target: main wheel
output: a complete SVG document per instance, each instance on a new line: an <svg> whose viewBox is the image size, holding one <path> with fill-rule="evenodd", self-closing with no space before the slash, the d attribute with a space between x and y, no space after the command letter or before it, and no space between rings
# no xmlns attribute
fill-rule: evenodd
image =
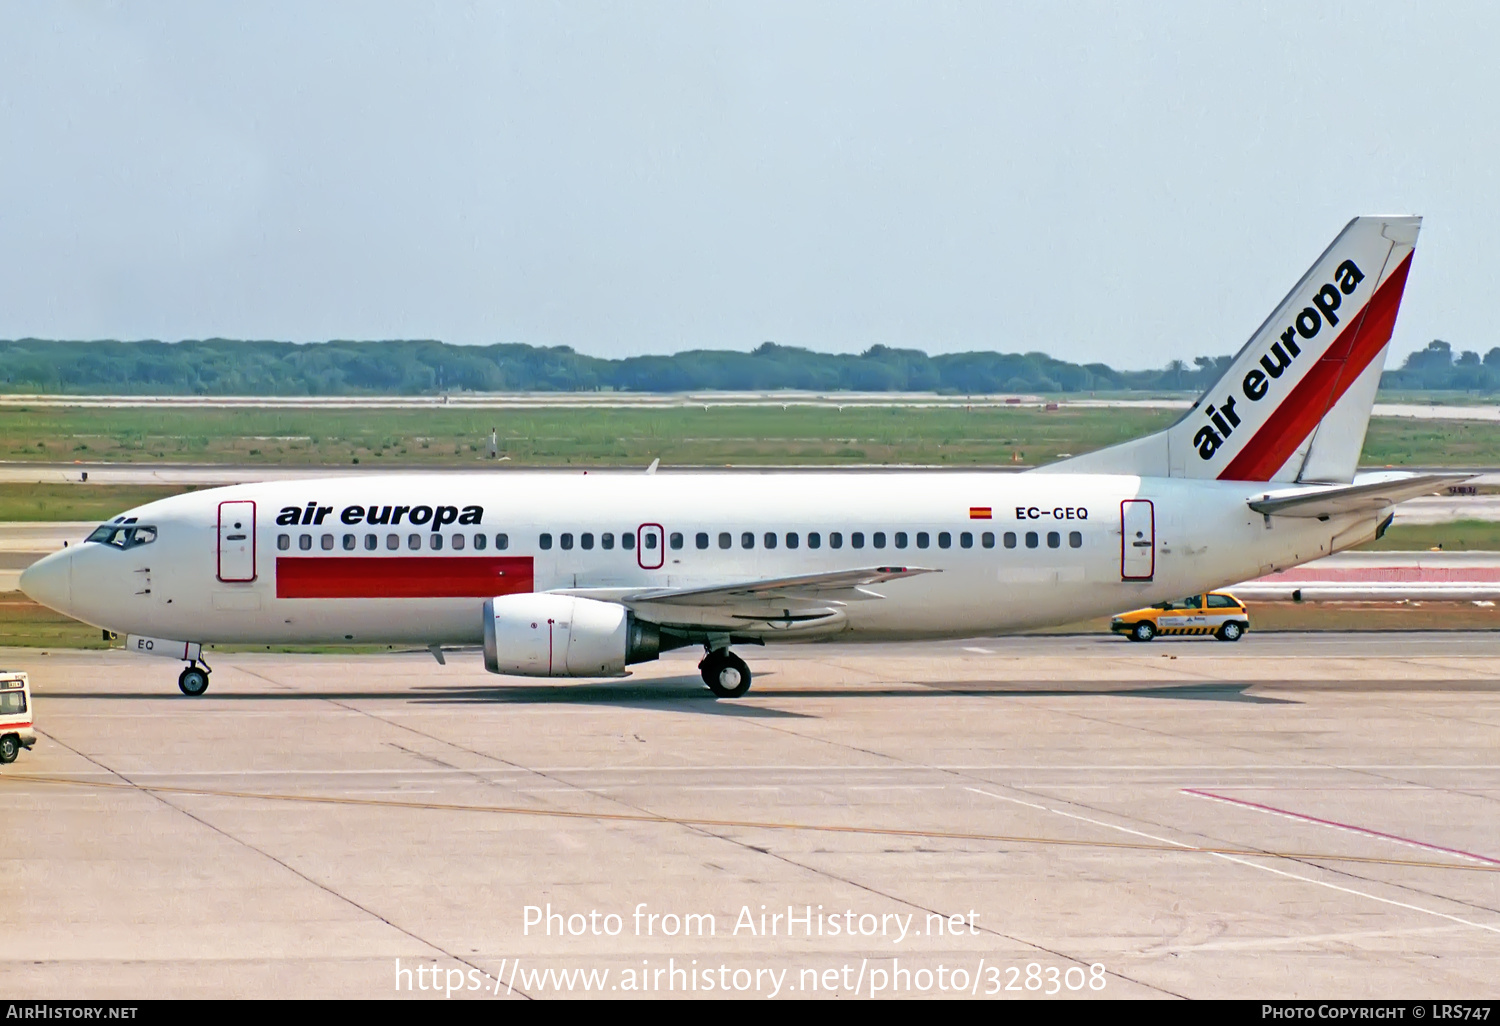
<svg viewBox="0 0 1500 1026"><path fill-rule="evenodd" d="M731 653L710 653L701 666L703 678L715 697L728 698L740 697L750 689L752 676L747 664L737 656Z"/></svg>
<svg viewBox="0 0 1500 1026"><path fill-rule="evenodd" d="M1130 635L1133 640L1140 642L1150 642L1156 635L1156 627L1149 621L1140 621L1133 627Z"/></svg>
<svg viewBox="0 0 1500 1026"><path fill-rule="evenodd" d="M8 764L14 762L18 756L20 748L19 738L15 735L6 735L0 738L0 764Z"/></svg>
<svg viewBox="0 0 1500 1026"><path fill-rule="evenodd" d="M1220 628L1216 635L1219 640L1224 641L1233 642L1239 640L1242 636L1244 632L1244 628L1239 622L1233 621L1226 621Z"/></svg>
<svg viewBox="0 0 1500 1026"><path fill-rule="evenodd" d="M205 693L209 685L209 675L206 671L196 667L189 667L180 674L178 682L180 690L186 695L193 697L200 696Z"/></svg>

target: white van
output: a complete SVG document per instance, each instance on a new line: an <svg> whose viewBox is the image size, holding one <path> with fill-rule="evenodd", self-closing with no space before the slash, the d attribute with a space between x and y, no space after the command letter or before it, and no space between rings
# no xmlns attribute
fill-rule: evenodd
<svg viewBox="0 0 1500 1026"><path fill-rule="evenodd" d="M28 675L24 672L0 670L0 763L8 764L15 761L23 747L29 749L36 743L36 736L33 725L33 714Z"/></svg>

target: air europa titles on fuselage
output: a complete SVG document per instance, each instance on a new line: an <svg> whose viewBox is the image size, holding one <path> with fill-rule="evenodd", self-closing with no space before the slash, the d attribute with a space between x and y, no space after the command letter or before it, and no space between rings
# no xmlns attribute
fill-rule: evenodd
<svg viewBox="0 0 1500 1026"><path fill-rule="evenodd" d="M395 525L404 523L419 526L430 525L435 529L451 524L477 525L482 523L483 507L476 505L460 507L449 505L430 506L426 505L349 505L340 510L338 521L346 525ZM292 506L284 507L275 518L278 526L320 526L335 508L310 501L304 507Z"/></svg>
<svg viewBox="0 0 1500 1026"><path fill-rule="evenodd" d="M1365 277L1353 260L1344 260L1334 272L1335 282L1324 283L1312 297L1311 304L1301 310L1259 360L1260 367L1251 369L1242 379L1243 398L1258 403L1270 393L1272 381L1283 376L1302 353L1298 339L1309 340L1315 337L1326 323L1331 328L1340 323L1338 312L1344 297L1352 294ZM1193 440L1201 460L1207 461L1217 453L1241 422L1241 416L1236 410L1237 398L1232 394L1216 405L1208 403L1201 411L1211 423L1198 429Z"/></svg>

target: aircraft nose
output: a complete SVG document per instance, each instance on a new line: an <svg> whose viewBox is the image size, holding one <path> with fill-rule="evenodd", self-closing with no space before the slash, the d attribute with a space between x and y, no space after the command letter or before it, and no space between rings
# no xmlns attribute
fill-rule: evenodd
<svg viewBox="0 0 1500 1026"><path fill-rule="evenodd" d="M19 587L28 597L41 604L60 612L66 612L71 603L71 552L61 551L50 554L24 570L19 579Z"/></svg>

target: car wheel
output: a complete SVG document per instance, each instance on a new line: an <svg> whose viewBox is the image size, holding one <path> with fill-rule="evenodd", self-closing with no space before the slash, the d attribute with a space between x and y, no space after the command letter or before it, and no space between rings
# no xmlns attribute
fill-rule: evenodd
<svg viewBox="0 0 1500 1026"><path fill-rule="evenodd" d="M1219 640L1231 642L1238 641L1242 636L1244 632L1243 625L1235 621L1227 621L1222 625L1217 634Z"/></svg>
<svg viewBox="0 0 1500 1026"><path fill-rule="evenodd" d="M1156 635L1156 629L1154 625L1148 621L1142 621L1134 625L1130 635L1133 640L1140 642L1150 642Z"/></svg>
<svg viewBox="0 0 1500 1026"><path fill-rule="evenodd" d="M20 746L18 737L14 735L6 735L0 738L0 764L8 764L14 762L19 754Z"/></svg>

